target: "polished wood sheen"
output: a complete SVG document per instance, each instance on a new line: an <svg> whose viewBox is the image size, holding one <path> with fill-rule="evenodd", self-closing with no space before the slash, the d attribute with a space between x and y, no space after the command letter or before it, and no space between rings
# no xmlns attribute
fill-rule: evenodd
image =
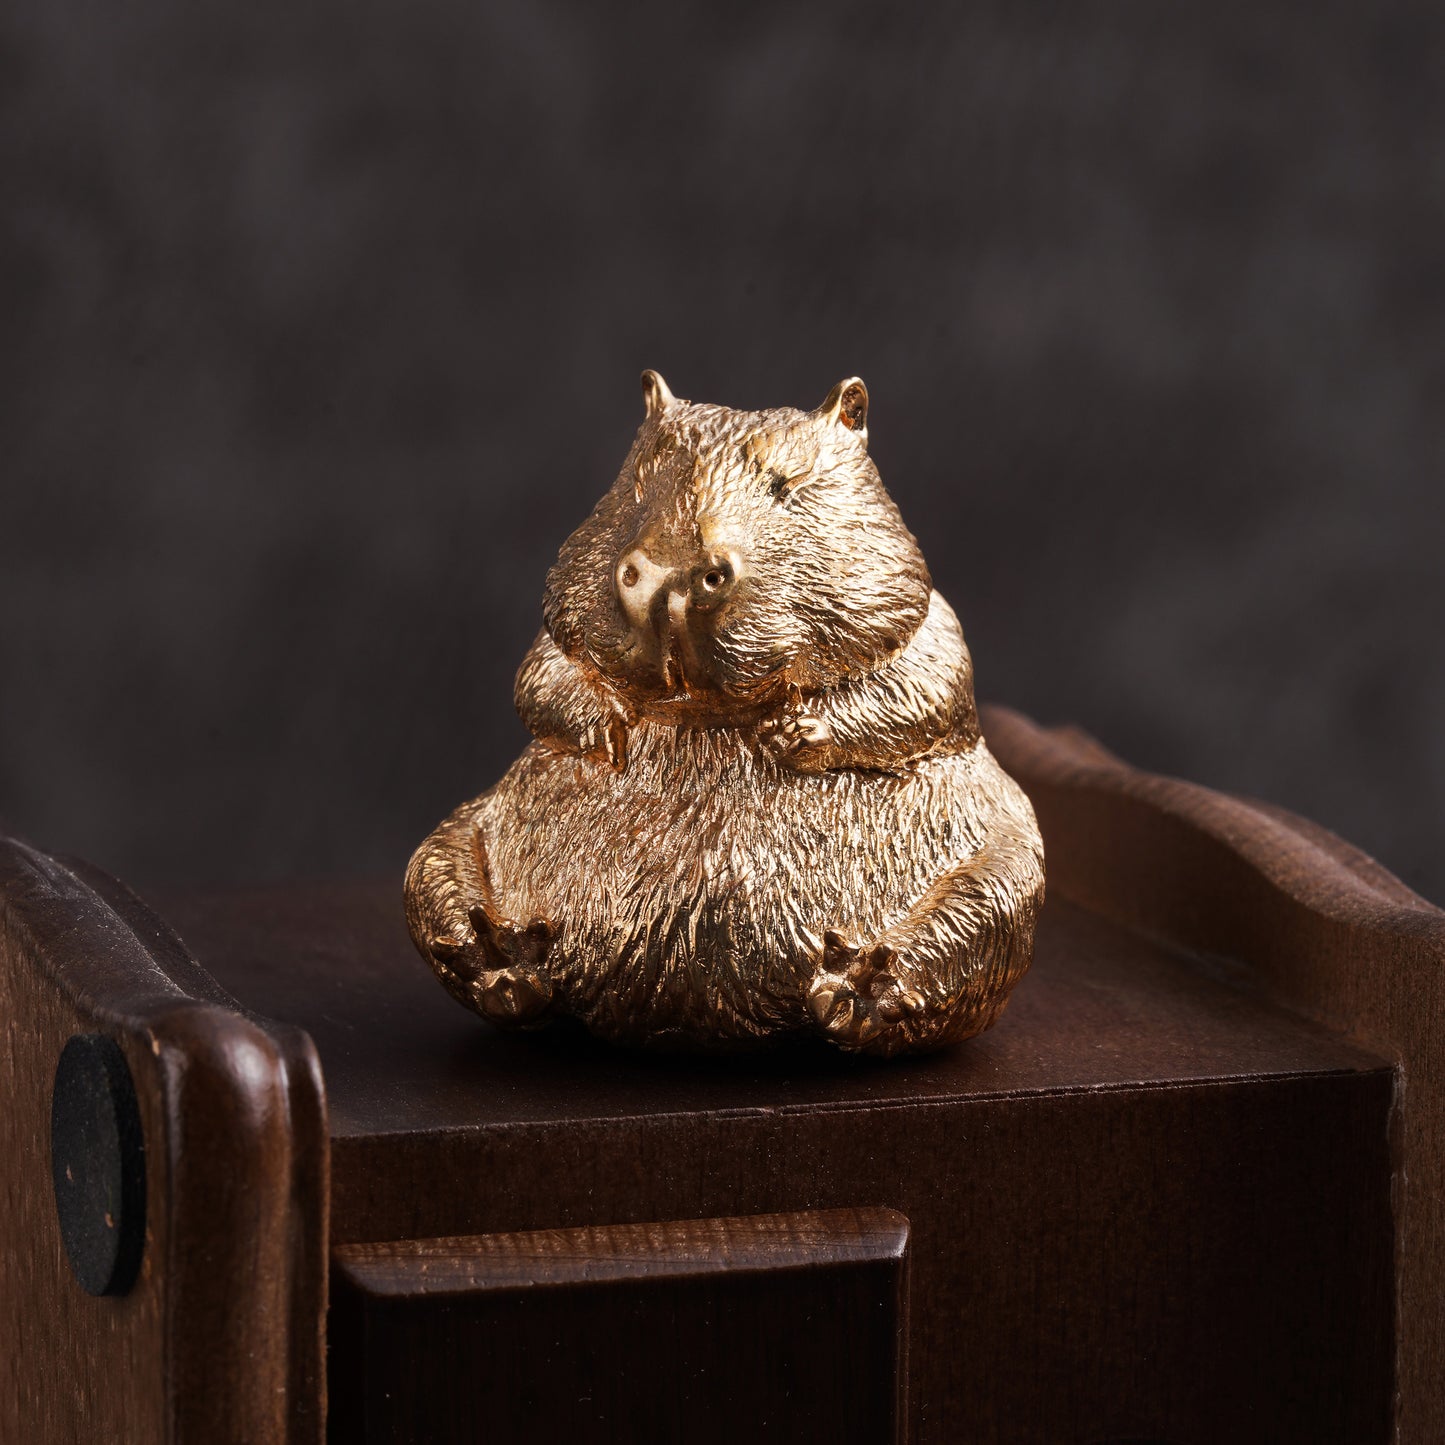
<svg viewBox="0 0 1445 1445"><path fill-rule="evenodd" d="M895 1438L906 1401L906 1219L891 1210L847 1209L340 1246L336 1251L332 1319L333 1435L364 1442L425 1440L435 1445L477 1440L525 1414L535 1439L873 1442Z"/></svg>
<svg viewBox="0 0 1445 1445"><path fill-rule="evenodd" d="M0 1010L7 1027L0 1133L6 1204L0 1261L0 1317L6 1324L10 1366L0 1377L0 1441L319 1441L324 1427L324 1327L328 1161L323 1089L315 1051L303 1031L251 1016L191 960L163 924L120 884L86 865L56 859L12 840L0 840L0 898L3 902ZM89 1296L70 1271L49 1182L50 1092L57 1062L69 1037L92 1032L116 1038L132 1073L146 1146L146 1237L136 1285L121 1298Z"/></svg>
<svg viewBox="0 0 1445 1445"><path fill-rule="evenodd" d="M990 736L1035 803L1048 845L1051 889L1106 917L1199 954L1233 961L1241 982L1302 1015L1351 1036L1394 1061L1399 1095L1391 1123L1395 1170L1398 1431L1401 1441L1445 1441L1445 1135L1445 916L1370 858L1321 827L1268 804L1228 797L1191 783L1137 772L1077 729L1041 730L1018 714L995 708L989 718Z"/></svg>
<svg viewBox="0 0 1445 1445"><path fill-rule="evenodd" d="M1132 771L1086 739L994 711L983 722L992 746L1038 807L1051 880L1032 968L996 1028L949 1052L890 1063L845 1058L819 1044L740 1060L684 1060L614 1050L571 1031L503 1035L450 1003L409 946L395 880L159 899L159 916L99 872L7 842L0 874L6 1230L0 1237L0 1318L19 1321L10 1368L0 1376L0 1440L320 1441L326 1408L322 1363L331 1300L331 1439L429 1439L485 1421L486 1439L528 1439L537 1401L566 1412L584 1345L602 1378L641 1353L668 1385L617 1392L603 1421L573 1412L564 1439L646 1439L660 1418L723 1431L773 1392L746 1324L764 1318L797 1348L790 1365L823 1422L843 1375L850 1399L903 1402L879 1435L920 1441L1431 1442L1442 1438L1441 1028L1445 917L1338 840L1278 811ZM70 1273L55 1215L48 1156L50 1082L66 1039L83 1032L116 1038L132 1073L146 1146L147 1238L136 1285L123 1297L90 1297ZM538 1343L568 1320L581 1332L561 1354ZM855 1317L873 1346L851 1355Z"/></svg>

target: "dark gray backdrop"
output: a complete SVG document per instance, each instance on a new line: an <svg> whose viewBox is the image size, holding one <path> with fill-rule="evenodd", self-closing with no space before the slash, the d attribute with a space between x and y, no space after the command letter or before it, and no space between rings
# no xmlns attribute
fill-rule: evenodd
<svg viewBox="0 0 1445 1445"><path fill-rule="evenodd" d="M680 395L741 405L816 404L843 374L869 381L874 455L973 643L982 696L1086 727L1134 762L1279 801L1328 823L1436 898L1445 898L1445 581L1440 564L1445 453L1445 28L1437 5L1216 4L744 5L708 10L435 0L340 3L24 0L0 19L0 817L42 842L89 856L141 884L394 869L444 810L490 783L525 740L509 697L555 548L613 477L642 411L635 374L655 365Z"/></svg>

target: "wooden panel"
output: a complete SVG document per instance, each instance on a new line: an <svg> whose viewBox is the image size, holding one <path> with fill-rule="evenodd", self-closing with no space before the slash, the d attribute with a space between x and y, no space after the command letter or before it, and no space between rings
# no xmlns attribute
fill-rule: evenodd
<svg viewBox="0 0 1445 1445"><path fill-rule="evenodd" d="M264 1010L306 1026L326 1067L333 1119L334 1240L343 1243L849 1207L892 1207L911 1220L911 1423L917 1439L1056 1444L1061 1440L1383 1441L1389 1430L1392 1307L1389 1126L1394 1074L1377 1056L1232 984L1227 960L1205 964L1058 900L1044 908L1037 963L996 1030L945 1055L882 1065L846 1060L820 1048L720 1061L651 1057L597 1046L578 1035L503 1037L450 1002L411 950L392 882L178 902L173 912L195 953Z"/></svg>
<svg viewBox="0 0 1445 1445"><path fill-rule="evenodd" d="M0 1370L0 1440L22 1442L114 1441L119 1445L146 1445L166 1438L163 1287L158 1264L168 1244L168 1213L152 1208L137 1282L123 1298L98 1298L85 1293L73 1276L60 1239L50 1175L50 1091L56 1063L70 1035L94 1026L46 974L16 910L2 904L4 932L0 937L0 1015L5 1033L0 1052L0 1202L0 1327L4 1365ZM142 1087L137 1092L145 1138L162 1136L160 1092ZM142 1078L149 1072L146 1051L131 1038L119 1040L133 1075ZM164 1150L147 1162L151 1197L163 1197L167 1182Z"/></svg>
<svg viewBox="0 0 1445 1445"><path fill-rule="evenodd" d="M819 1043L719 1061L652 1055L600 1045L574 1029L508 1036L453 1003L415 953L400 915L397 882L289 887L166 900L164 908L194 953L218 979L256 1010L306 1029L324 1061L333 1141L335 1240L457 1233L449 1198L405 1204L421 1214L375 1215L356 1190L386 1171L387 1152L401 1136L569 1124L578 1121L789 1108L879 1108L1034 1092L1167 1084L1376 1067L1380 1057L1232 985L1225 960L1203 969L1194 958L1065 904L1044 909L1034 966L996 1029L952 1051L879 1065L846 1057Z"/></svg>
<svg viewBox="0 0 1445 1445"><path fill-rule="evenodd" d="M331 1369L332 1439L340 1443L568 1440L574 1442L825 1440L873 1445L898 1438L904 1394L907 1220L887 1210L835 1211L504 1234L341 1247L335 1254Z"/></svg>
<svg viewBox="0 0 1445 1445"><path fill-rule="evenodd" d="M1124 925L1231 962L1238 979L1301 1014L1361 1040L1399 1065L1400 1107L1395 1117L1396 1147L1399 1439L1430 1445L1445 1435L1445 1199L1445 916L1366 856L1318 826L1272 806L1225 796L1187 782L1140 773L1075 729L1044 730L1015 713L994 708L985 721L992 747L1035 802L1046 842L1050 889Z"/></svg>
<svg viewBox="0 0 1445 1445"><path fill-rule="evenodd" d="M0 1233L0 1318L18 1322L9 1367L0 1376L0 1439L50 1441L299 1442L321 1439L327 1137L318 1063L303 1033L245 1016L131 894L95 870L63 863L13 841L0 840L1 1012L7 1027L0 1137L5 1154L6 1226ZM146 1159L146 1240L136 1286L123 1297L92 1298L72 1276L59 1236L48 1159L50 1084L66 1039L77 1032L114 1037L130 1068L140 1112Z"/></svg>
<svg viewBox="0 0 1445 1445"><path fill-rule="evenodd" d="M34 1327L0 1385L0 1437L48 1438L185 1439L315 1439L321 1430L320 1325L325 1273L327 1130L313 1035L330 1091L334 1241L399 1257L393 1240L578 1230L802 1211L893 1209L909 1216L909 1423L916 1439L1051 1444L1064 1440L1379 1442L1390 1437L1396 1274L1400 1307L1400 1439L1441 1439L1442 1150L1442 916L1336 839L1273 810L1132 772L1087 741L992 714L990 740L1037 800L1049 851L1051 899L1041 921L1037 962L996 1030L948 1054L879 1066L804 1047L734 1061L654 1058L602 1048L572 1032L503 1038L449 1002L408 946L395 883L271 890L167 903L187 948L104 875L7 845L0 882L12 1114L0 1126L17 1166L5 1179L16 1230L0 1237L0 1307ZM123 1300L90 1300L64 1275L39 1143L50 1070L69 1031L115 1036L134 1071L157 1200L139 1283ZM486 1365L502 1376L515 1358L495 1335L433 1378L437 1389ZM491 1290L496 1301L640 1289L630 1276L591 1286ZM453 1311L454 1295L368 1307ZM440 1324L423 1358L455 1348ZM767 1276L733 1271L728 1289ZM605 1310L588 1337L607 1337Z"/></svg>
<svg viewBox="0 0 1445 1445"><path fill-rule="evenodd" d="M532 1132L398 1140L387 1169L408 1179L413 1201L444 1199L455 1215L504 1228L520 1218L569 1224L652 1211L676 1217L874 1204L903 1210L911 1218L911 1419L918 1440L1032 1443L1116 1438L1355 1445L1388 1438L1391 1326L1388 1124L1392 1077L1384 1071L1185 1087L1055 1093L892 1110L787 1110L701 1117L680 1115Z"/></svg>

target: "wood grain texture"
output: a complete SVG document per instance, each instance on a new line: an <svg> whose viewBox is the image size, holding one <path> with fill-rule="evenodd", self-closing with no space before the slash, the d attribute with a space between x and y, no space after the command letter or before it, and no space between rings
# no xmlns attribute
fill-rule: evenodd
<svg viewBox="0 0 1445 1445"><path fill-rule="evenodd" d="M509 1037L477 1022L442 993L409 947L393 882L173 900L166 908L198 959L261 1010L304 1027L315 1040L327 1074L333 1133L333 1242L350 1244L834 1208L890 1207L910 1219L910 1424L916 1439L1055 1444L1061 1440L1381 1441L1388 1437L1391 1387L1390 1067L1373 1053L1232 984L1227 963L1202 963L1060 900L1043 910L1036 963L997 1028L953 1052L898 1064L842 1060L821 1047L727 1062L663 1058L611 1049L574 1034Z"/></svg>
<svg viewBox="0 0 1445 1445"><path fill-rule="evenodd" d="M0 1440L319 1440L323 1426L322 1328L328 1247L338 1253L334 1439L462 1428L480 1385L505 1400L508 1370L567 1380L570 1356L519 1355L509 1340L578 1320L573 1354L591 1339L674 1364L719 1327L716 1289L771 1319L801 1307L826 1337L842 1276L876 1297L864 1265L721 1270L707 1231L742 1217L892 1210L909 1219L907 1308L908 1392L900 1423L917 1440L1052 1445L1064 1441L1431 1443L1445 1435L1440 1394L1442 916L1344 843L1279 811L1133 772L1088 740L993 711L985 731L1039 808L1051 876L1034 965L996 1028L954 1051L891 1064L841 1058L820 1046L733 1060L664 1059L607 1048L573 1032L504 1037L451 1003L409 946L396 881L173 897L162 908L179 937L112 879L7 842L0 850L7 1112L0 1119L9 1228L0 1236L0 1310L24 1324L0 1382ZM121 1299L91 1299L70 1279L56 1230L45 1146L50 1076L66 1037L83 1030L115 1037L134 1075L148 1151L148 1241L136 1287ZM741 1398L763 1366L715 1376ZM664 1298L679 1328L658 1330L648 1301ZM411 1374L386 1376L388 1338ZM740 1337L719 1358L754 1359ZM576 1416L575 1439L603 1429ZM392 1377L389 1402L367 1391Z"/></svg>
<svg viewBox="0 0 1445 1445"><path fill-rule="evenodd" d="M333 1253L334 1268L351 1286L374 1298L432 1296L548 1285L570 1287L634 1280L843 1266L885 1260L900 1263L907 1249L908 1221L894 1211L846 1209L724 1219L702 1219L424 1239L340 1246Z"/></svg>
<svg viewBox="0 0 1445 1445"><path fill-rule="evenodd" d="M344 1246L336 1250L332 1316L333 1440L367 1442L565 1439L626 1442L824 1439L880 1443L900 1438L906 1398L906 1219L887 1210L835 1210Z"/></svg>
<svg viewBox="0 0 1445 1445"><path fill-rule="evenodd" d="M71 1034L94 1026L39 965L24 924L8 905L0 916L0 1014L6 1036L0 1050L0 1192L4 1221L0 1236L0 1440L50 1442L113 1440L131 1445L166 1439L167 1408L163 1372L165 1316L161 1269L169 1234L169 1213L152 1208L138 1280L129 1293L116 1299L88 1296L73 1277L61 1241L50 1182L49 1129L50 1091L56 1061ZM162 1107L158 1092L142 1087L137 1090L143 1132L148 1141L162 1137ZM150 1073L145 1047L135 1038L119 1038L132 1074L139 1080ZM167 1184L164 1150L147 1159L150 1198L162 1197Z"/></svg>
<svg viewBox="0 0 1445 1445"><path fill-rule="evenodd" d="M0 1238L0 1315L23 1322L0 1398L0 1438L155 1442L315 1441L322 1433L325 1282L326 1126L317 1057L302 1032L251 1018L187 957L163 925L120 885L83 865L68 865L12 840L0 840L0 906L3 910L3 1011L9 1036L5 1059L12 1106L3 1115L8 1224ZM117 1040L131 1069L140 1109L147 1161L147 1239L137 1287L124 1298L86 1297L65 1262L48 1181L49 1088L60 1049L75 1032L100 1032Z"/></svg>
<svg viewBox="0 0 1445 1445"><path fill-rule="evenodd" d="M451 1218L460 1207L454 1194L414 1202L415 1217L372 1217L360 1193L396 1146L443 1135L655 1118L784 1111L882 1109L1046 1092L1189 1084L1381 1067L1380 1056L1235 986L1228 959L1207 964L1062 901L1044 912L1033 969L996 1029L935 1059L872 1064L805 1045L747 1059L716 1060L654 1055L597 1044L573 1030L509 1036L473 1019L445 994L410 948L393 878L378 882L274 888L164 899L163 907L198 960L257 1011L306 1030L325 1065L332 1142L334 1242L470 1232Z"/></svg>
<svg viewBox="0 0 1445 1445"><path fill-rule="evenodd" d="M985 723L999 757L1029 791L1045 833L1051 890L1127 927L1194 951L1234 961L1241 977L1265 995L1397 1061L1400 1099L1395 1119L1399 1440L1425 1445L1445 1438L1445 1302L1445 914L1412 892L1368 857L1317 825L1267 805L1214 793L1198 785L1136 771L1075 729L1043 730L1019 715L995 708Z"/></svg>

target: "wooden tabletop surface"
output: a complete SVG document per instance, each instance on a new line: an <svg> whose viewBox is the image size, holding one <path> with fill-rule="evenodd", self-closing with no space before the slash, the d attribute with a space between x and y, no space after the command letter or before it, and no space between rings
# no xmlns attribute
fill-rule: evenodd
<svg viewBox="0 0 1445 1445"><path fill-rule="evenodd" d="M157 904L197 960L248 1009L305 1029L317 1046L326 1080L332 1138L700 1112L816 1109L1182 1083L1384 1068L1375 1055L1250 993L1247 974L1224 961L1200 960L1155 944L1065 902L1049 901L1041 919L1035 961L998 1025L987 1034L936 1055L885 1063L851 1059L807 1040L763 1054L704 1059L617 1050L569 1028L528 1035L503 1034L456 1005L437 984L406 936L397 880L163 898Z"/></svg>

